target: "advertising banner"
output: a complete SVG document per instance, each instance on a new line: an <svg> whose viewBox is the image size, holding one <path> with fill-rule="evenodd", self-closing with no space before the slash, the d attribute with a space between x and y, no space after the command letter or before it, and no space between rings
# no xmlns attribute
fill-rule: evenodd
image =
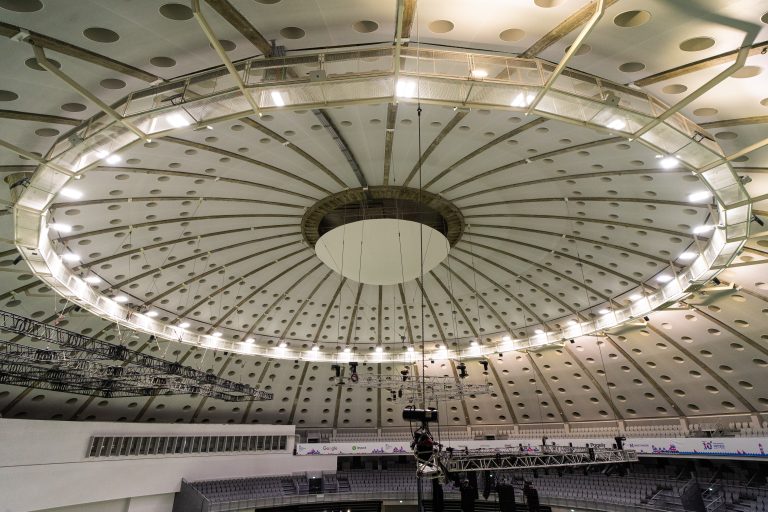
<svg viewBox="0 0 768 512"><path fill-rule="evenodd" d="M767 458L768 438L761 437L749 438L627 438L624 444L624 448L634 450L641 455L672 455L730 457L744 457ZM296 445L296 455L400 455L412 453L409 441L370 441L366 442L332 443L300 443ZM472 449L497 449L501 451L522 449L529 453L538 453L540 441L533 439L487 440L446 440L441 440L444 447L451 447L455 450ZM601 444L611 447L615 441L611 438L595 438L593 439L557 439L556 444L563 445L584 446L588 444Z"/></svg>

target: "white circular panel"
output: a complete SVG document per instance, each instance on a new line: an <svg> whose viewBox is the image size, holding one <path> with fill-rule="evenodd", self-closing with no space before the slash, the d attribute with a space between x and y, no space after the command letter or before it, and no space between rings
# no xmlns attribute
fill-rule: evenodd
<svg viewBox="0 0 768 512"><path fill-rule="evenodd" d="M393 219L368 219L339 226L321 236L315 246L316 254L327 266L351 280L373 285L391 285L411 281L421 276L420 255L422 250L424 255L424 273L429 272L447 257L449 249L449 242L445 236L433 228L413 221ZM420 233L423 243L419 243Z"/></svg>

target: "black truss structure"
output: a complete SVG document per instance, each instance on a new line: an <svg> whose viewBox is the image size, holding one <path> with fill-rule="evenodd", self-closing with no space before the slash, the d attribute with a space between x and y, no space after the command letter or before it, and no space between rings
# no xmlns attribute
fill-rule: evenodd
<svg viewBox="0 0 768 512"><path fill-rule="evenodd" d="M61 348L37 348L11 341L0 340L0 383L4 384L34 387L77 394L94 395L105 397L154 396L162 394L195 394L231 402L273 400L273 394L187 366L135 351L123 346L103 341L5 311L0 310L0 331L17 334L56 345Z"/></svg>

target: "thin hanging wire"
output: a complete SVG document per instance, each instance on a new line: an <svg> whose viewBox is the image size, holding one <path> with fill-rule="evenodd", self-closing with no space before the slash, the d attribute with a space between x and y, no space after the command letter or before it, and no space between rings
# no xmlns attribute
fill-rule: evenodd
<svg viewBox="0 0 768 512"><path fill-rule="evenodd" d="M473 278L473 284L475 297L476 309L476 313L478 320L478 332L481 333L483 332L482 321L482 317L480 313L479 296L479 291L477 285L477 275L475 267L475 263L473 246L474 246L472 238L471 226L468 226L467 232L469 239L471 262ZM478 335L478 342L480 342L480 335Z"/></svg>
<svg viewBox="0 0 768 512"><path fill-rule="evenodd" d="M620 434L619 419L615 414L616 408L613 401L610 383L608 377L608 372L605 363L601 347L603 343L599 338L596 332L594 336L600 357L604 376L606 383L606 389L608 394L609 404L616 423L617 434ZM580 253L578 240L575 240L575 246L576 254L582 280L582 285L584 289L586 300L587 312L591 307L591 300L586 283L586 279L584 269L584 264L581 258ZM566 197L565 200L566 210L569 218L571 217L569 202Z"/></svg>

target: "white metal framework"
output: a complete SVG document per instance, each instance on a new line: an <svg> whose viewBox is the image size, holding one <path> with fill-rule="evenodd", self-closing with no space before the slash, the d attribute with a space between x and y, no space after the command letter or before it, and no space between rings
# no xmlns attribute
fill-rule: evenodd
<svg viewBox="0 0 768 512"><path fill-rule="evenodd" d="M695 260L658 290L590 321L576 322L559 331L545 332L523 339L512 339L506 332L493 335L494 342L471 350L467 358L543 346L608 329L680 300L716 275L731 262L747 240L752 213L750 197L717 143L703 136L703 129L646 93L566 68L545 91L555 66L542 60L400 47L400 59L395 59L395 48L387 47L354 51L326 52L273 59L253 58L235 65L240 78L261 113L279 110L323 108L346 105L418 101L425 103L465 108L501 109L526 113L536 96L545 90L532 112L537 115L636 140L662 155L671 156L708 186L717 205L717 220L711 226L709 243ZM34 273L57 293L97 315L145 333L190 344L273 358L349 362L351 353L288 349L279 342L272 348L197 333L153 319L113 301L86 283L68 267L48 233L49 209L61 190L80 173L101 164L103 160L142 140L128 125L155 139L186 130L247 116L256 110L225 68L218 68L130 94L112 108L121 116L120 121L98 115L56 142L15 204L15 244ZM372 362L419 360L423 355L413 351L390 353L379 352L366 358ZM441 361L458 355L444 346L424 355ZM309 81L308 72L323 70L325 80ZM487 76L478 79L471 71L482 68Z"/></svg>
<svg viewBox="0 0 768 512"><path fill-rule="evenodd" d="M422 379L408 375L399 376L389 375L374 375L361 378L358 382L361 386L384 389L390 392L392 401L411 404L432 403L453 400L461 400L465 397L490 394L491 390L490 384L469 384L451 377L429 376L423 377L424 382L422 388Z"/></svg>

